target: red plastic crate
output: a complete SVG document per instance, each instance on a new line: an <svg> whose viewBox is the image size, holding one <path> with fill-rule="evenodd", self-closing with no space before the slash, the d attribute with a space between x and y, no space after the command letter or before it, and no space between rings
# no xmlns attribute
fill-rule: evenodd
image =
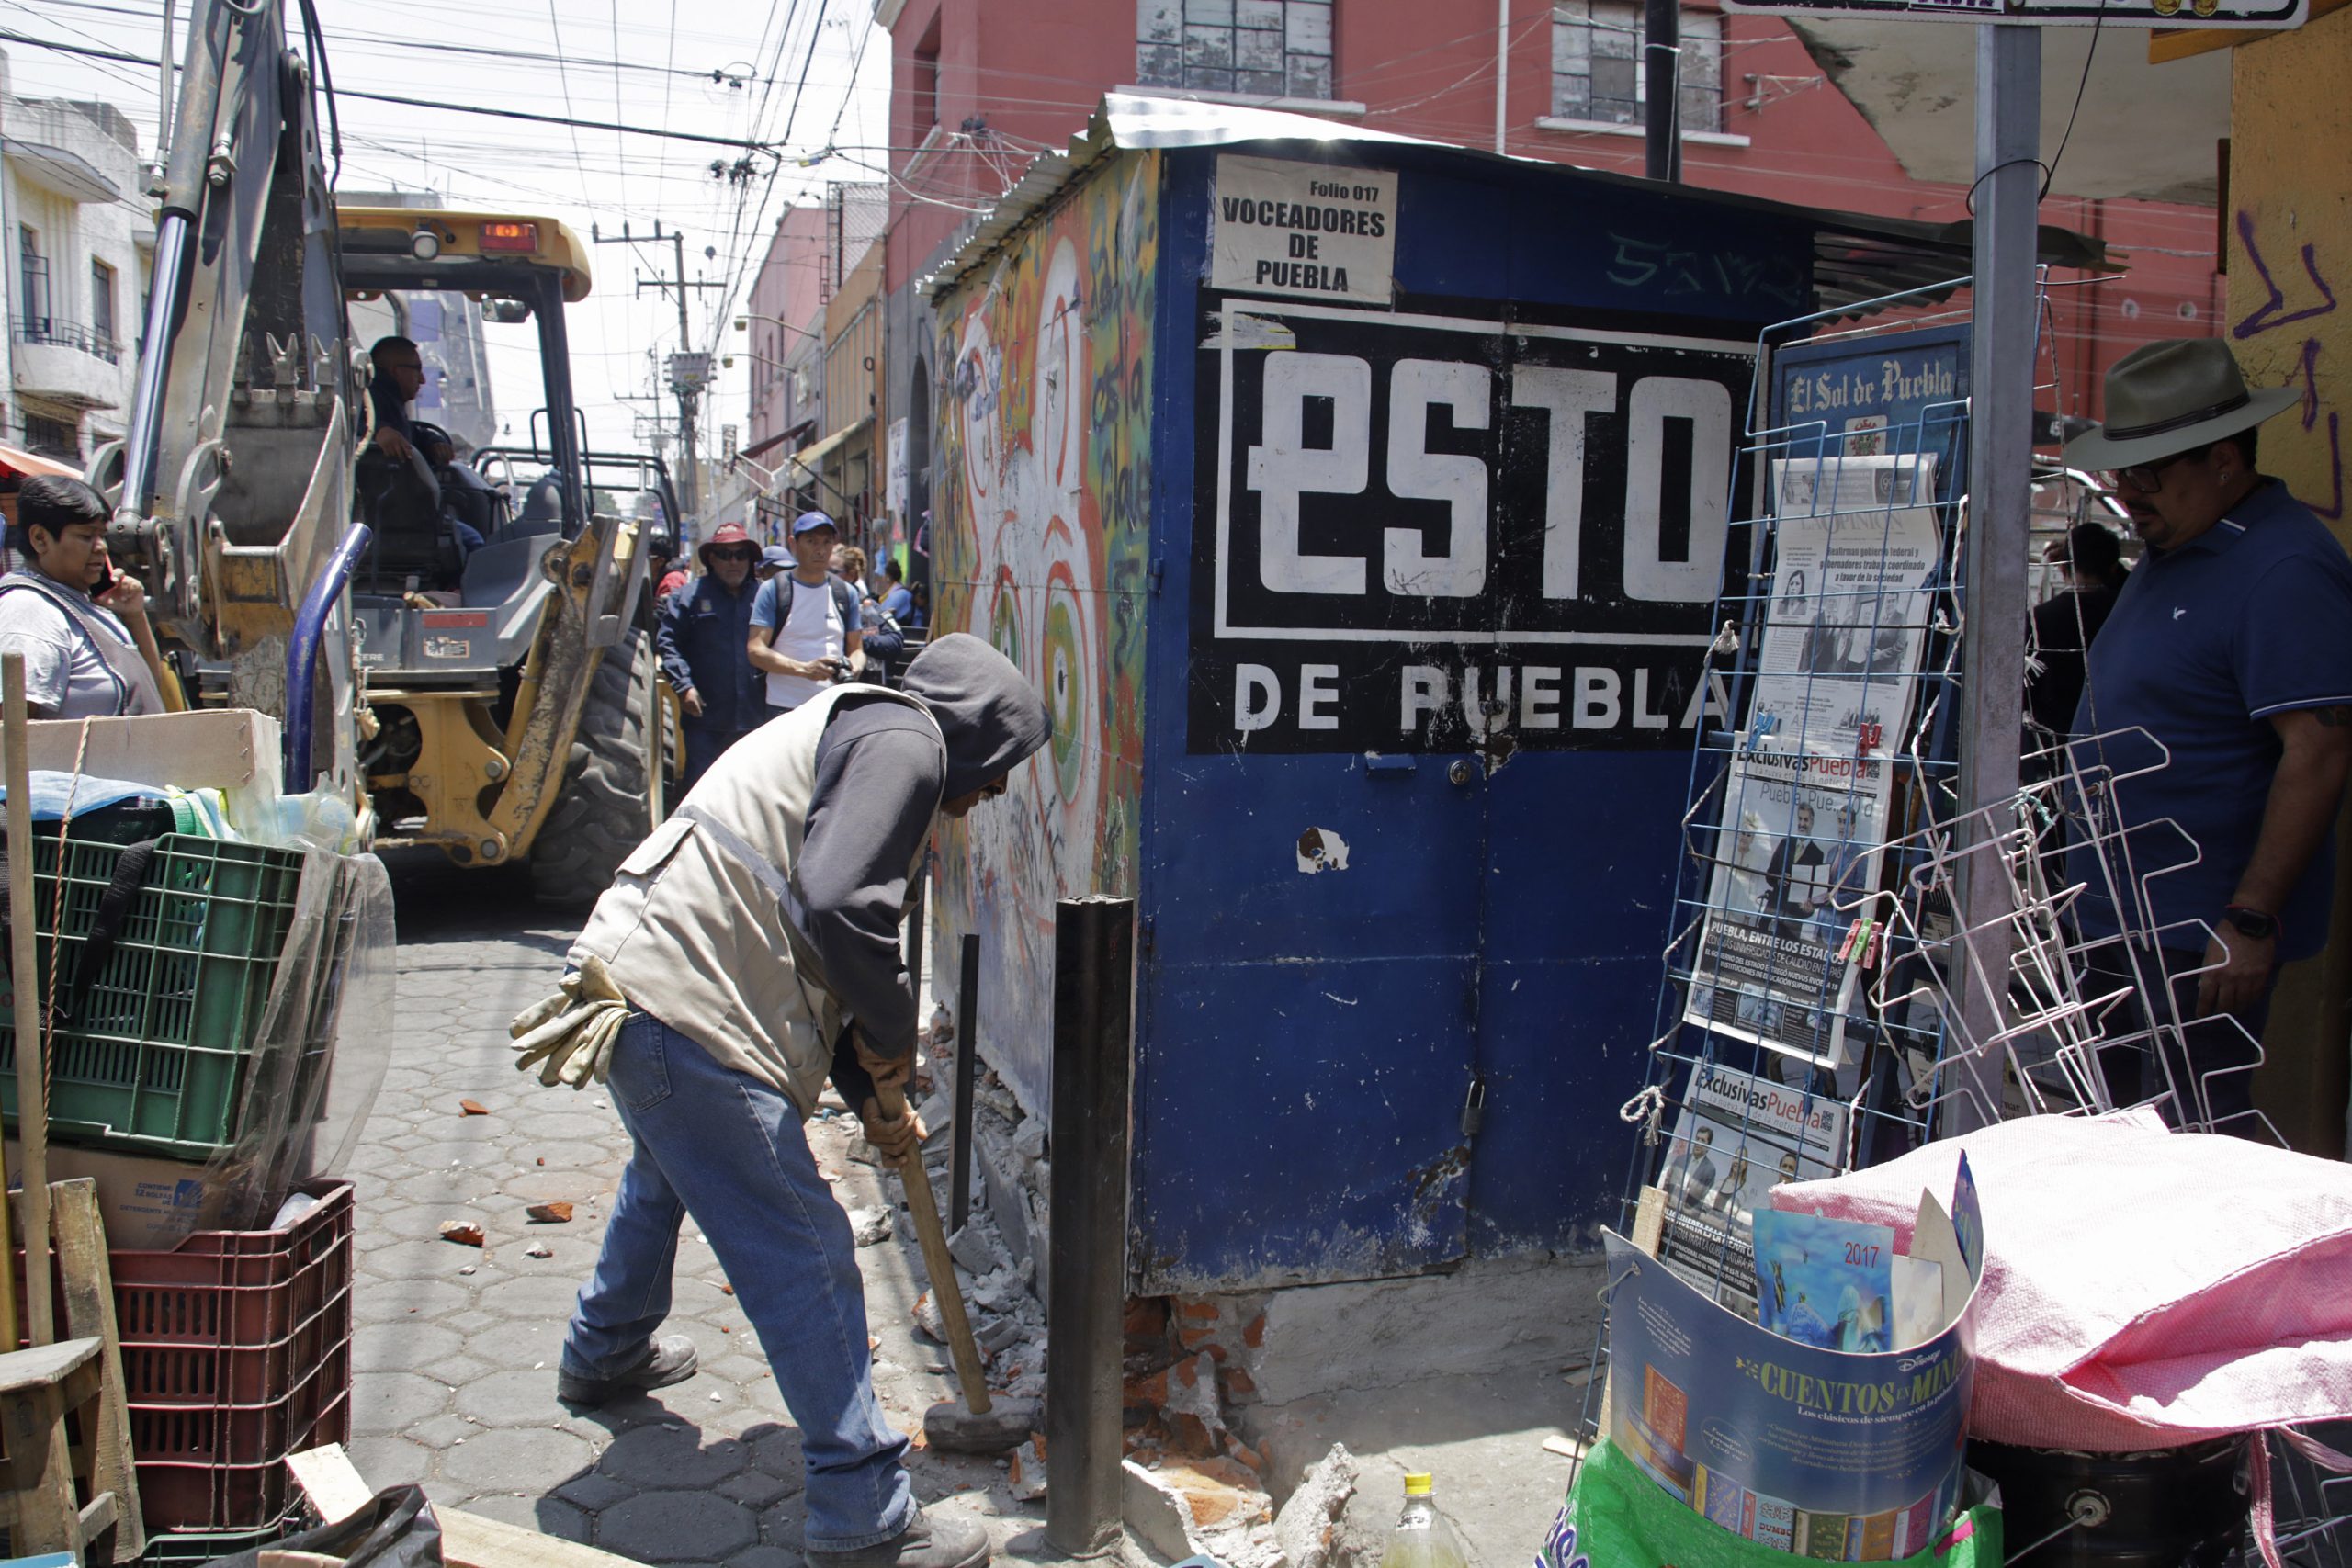
<svg viewBox="0 0 2352 1568"><path fill-rule="evenodd" d="M325 1181L307 1189L322 1201L284 1231L197 1233L170 1251L110 1250L129 1418L145 1523L150 1532L257 1530L278 1521L299 1499L282 1461L292 1452L349 1438L350 1416L354 1202L349 1184Z"/></svg>

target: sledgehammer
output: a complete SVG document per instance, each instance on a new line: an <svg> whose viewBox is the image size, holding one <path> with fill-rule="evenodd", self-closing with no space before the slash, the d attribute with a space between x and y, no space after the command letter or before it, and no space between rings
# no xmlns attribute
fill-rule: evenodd
<svg viewBox="0 0 2352 1568"><path fill-rule="evenodd" d="M924 1428L928 1444L934 1449L974 1453L999 1453L1018 1446L1036 1428L1041 1415L1035 1401L1008 1400L999 1404L991 1400L921 1150L916 1143L897 1158L931 1285L945 1326L963 1401L937 1403L925 1413ZM886 1117L893 1120L906 1113L905 1097L899 1086L876 1085L876 1099Z"/></svg>

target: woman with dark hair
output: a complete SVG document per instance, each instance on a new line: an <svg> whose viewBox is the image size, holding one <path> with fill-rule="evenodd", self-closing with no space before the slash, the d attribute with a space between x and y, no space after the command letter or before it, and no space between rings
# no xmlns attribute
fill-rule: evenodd
<svg viewBox="0 0 2352 1568"><path fill-rule="evenodd" d="M80 479L51 475L25 479L17 493L17 522L8 531L7 542L25 563L0 579L0 650L24 655L29 711L37 718L74 718L164 712L161 692L164 661L146 612L142 584L113 569L103 540L107 511L98 493Z"/></svg>

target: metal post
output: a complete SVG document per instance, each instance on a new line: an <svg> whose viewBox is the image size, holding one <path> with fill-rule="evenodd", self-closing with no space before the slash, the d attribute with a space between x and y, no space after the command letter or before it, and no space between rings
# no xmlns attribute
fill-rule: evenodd
<svg viewBox="0 0 2352 1568"><path fill-rule="evenodd" d="M680 502L688 515L699 516L699 481L695 421L697 395L694 390L682 389L677 392L681 413L681 436L684 484ZM688 289L684 270L683 232L673 231L671 237L673 242L681 353L692 353L691 326L687 300Z"/></svg>
<svg viewBox="0 0 2352 1568"><path fill-rule="evenodd" d="M960 941L956 1049L953 1111L950 1230L961 1230L968 1219L972 1180L978 1151L974 1148L974 1096L977 1067L978 991L980 939L978 933L966 933Z"/></svg>
<svg viewBox="0 0 2352 1568"><path fill-rule="evenodd" d="M1498 153L1507 153L1507 98L1508 95L1510 0L1498 0L1497 79L1495 103L1494 151Z"/></svg>
<svg viewBox="0 0 2352 1568"><path fill-rule="evenodd" d="M1660 181L1680 180L1679 118L1679 0L1646 0L1645 10L1644 78L1646 176Z"/></svg>
<svg viewBox="0 0 2352 1568"><path fill-rule="evenodd" d="M1135 901L1097 897L1057 902L1053 1044L1046 1424L1048 1477L1046 1541L1067 1556L1095 1556L1117 1543L1121 1525L1122 1382Z"/></svg>
<svg viewBox="0 0 2352 1568"><path fill-rule="evenodd" d="M2038 219L2041 36L2036 27L1985 23L1978 31L1969 494L1958 807L1962 816L2014 798L2018 790L2032 458L2030 439L2037 316L2035 297ZM1963 1046L1950 1058L1961 1078L1941 1127L1947 1135L1964 1132L1998 1114L2002 1077L1999 1063L1979 1053L1998 1031L2011 946L2005 879L1970 874L1973 860L1988 860L1989 850L1963 859L1955 896L1967 950L1955 953L1952 989L1962 999Z"/></svg>
<svg viewBox="0 0 2352 1568"><path fill-rule="evenodd" d="M927 912L925 893L930 856L927 852L916 871L906 907L908 926L905 958L910 993L915 997L919 1010L924 988L924 955ZM918 1028L928 1021L918 1017Z"/></svg>

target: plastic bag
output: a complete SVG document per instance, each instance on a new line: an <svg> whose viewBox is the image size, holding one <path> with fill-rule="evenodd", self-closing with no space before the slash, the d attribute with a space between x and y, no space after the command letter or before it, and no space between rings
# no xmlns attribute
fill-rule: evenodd
<svg viewBox="0 0 2352 1568"><path fill-rule="evenodd" d="M1576 1481L1537 1556L1535 1568L1785 1568L1805 1556L1740 1536L1699 1514L1659 1487L1604 1438L1589 1451L1578 1469ZM1939 1543L1929 1551L1894 1561L1905 1568L1999 1568L2003 1557L1998 1500L1986 1500L1965 1510Z"/></svg>
<svg viewBox="0 0 2352 1568"><path fill-rule="evenodd" d="M214 1561L208 1568L257 1568L264 1553L310 1553L345 1560L345 1568L436 1568L445 1562L441 1531L430 1504L419 1485L406 1484L384 1489L367 1506L343 1520Z"/></svg>

